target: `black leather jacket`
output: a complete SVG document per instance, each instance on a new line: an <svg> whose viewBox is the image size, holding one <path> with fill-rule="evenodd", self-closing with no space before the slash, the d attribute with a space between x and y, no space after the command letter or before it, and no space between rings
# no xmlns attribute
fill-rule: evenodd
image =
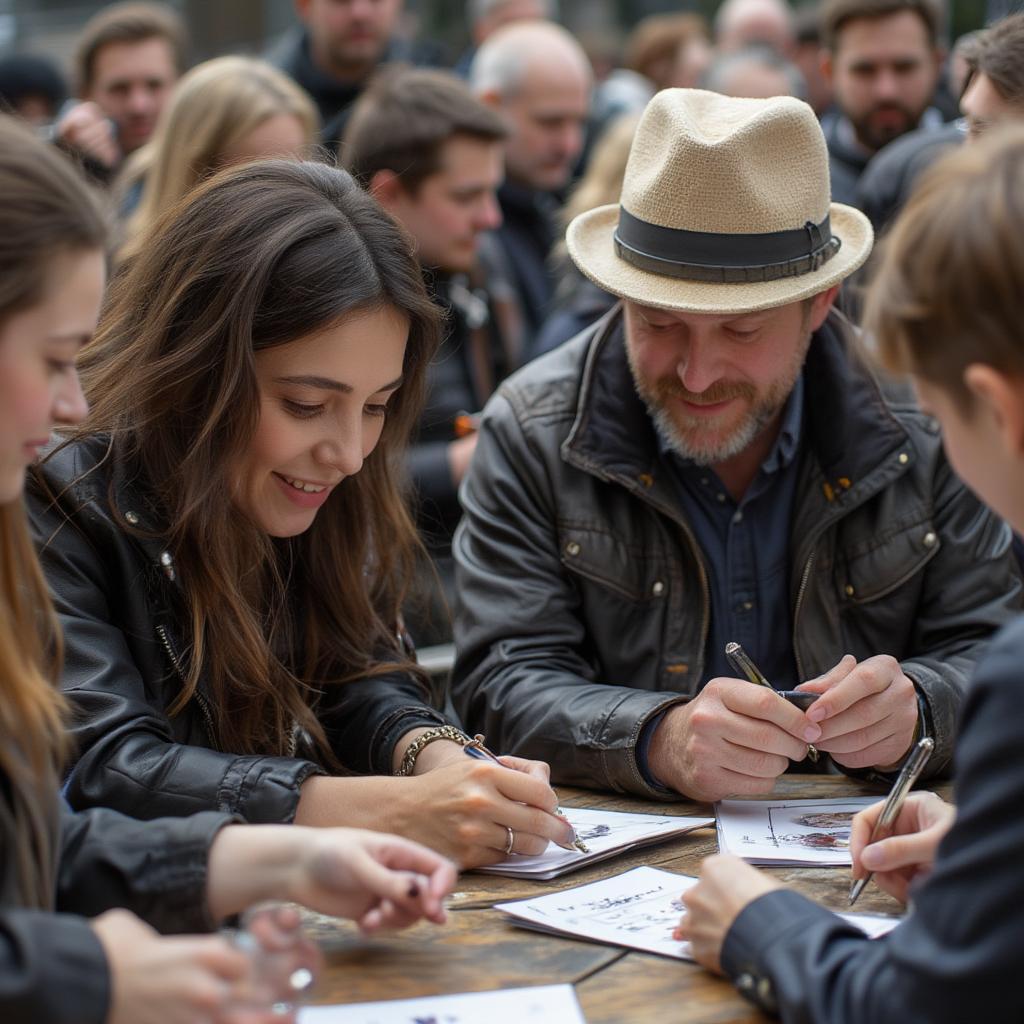
<svg viewBox="0 0 1024 1024"><path fill-rule="evenodd" d="M665 707L694 697L702 679L709 618L708 567L683 513L646 409L633 390L617 308L592 329L509 378L487 406L473 463L461 493L465 514L453 545L457 563L456 663L452 688L454 707L471 730L485 732L494 746L550 762L554 781L658 796L638 771L635 749L644 724ZM894 655L919 690L936 744L928 774L947 771L966 684L985 642L1021 606L1021 583L1007 526L989 513L948 468L936 425L906 396L884 396L877 380L848 350L841 320L833 313L813 339L805 366L805 427L791 535L792 642L799 674L805 681L827 671L843 656Z"/></svg>
<svg viewBox="0 0 1024 1024"><path fill-rule="evenodd" d="M182 595L172 553L138 531L159 532L160 517L145 492L125 477L106 440L98 436L60 449L35 471L45 484L31 478L27 494L30 519L64 636L62 687L75 709L73 731L78 757L69 777L66 794L73 807L108 806L138 818L187 814L200 810L225 810L251 822L291 822L302 782L322 768L300 746L296 757L242 756L218 749L203 682L186 708L172 718L167 712L181 691L179 658L186 642ZM362 774L390 774L394 742L411 728L445 723L443 716L426 704L427 695L414 677L398 672L332 688L317 711L338 760L347 769ZM116 514L107 494L112 485ZM45 491L58 496L54 505Z"/></svg>
<svg viewBox="0 0 1024 1024"><path fill-rule="evenodd" d="M208 852L214 836L231 819L211 813L180 819L138 823L112 811L100 809L76 814L66 811L61 816L60 860L56 885L56 912L0 906L0 1019L6 1024L101 1024L107 1019L110 999L110 977L104 949L86 919L116 906L130 909L162 932L194 932L211 930L205 893ZM11 846L0 834L0 872L13 871L13 865L3 852Z"/></svg>

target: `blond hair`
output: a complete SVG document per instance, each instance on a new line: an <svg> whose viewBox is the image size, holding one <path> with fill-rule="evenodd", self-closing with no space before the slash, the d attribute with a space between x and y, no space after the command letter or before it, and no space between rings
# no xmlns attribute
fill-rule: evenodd
<svg viewBox="0 0 1024 1024"><path fill-rule="evenodd" d="M318 130L318 116L310 97L286 75L262 60L239 56L226 56L207 61L188 72L180 81L167 108L162 114L152 139L130 159L119 187L123 196L141 184L143 193L135 211L127 220L118 257L122 261L135 255L160 217L221 166L223 154L269 118L282 114L294 115L303 126L307 147L313 147Z"/></svg>
<svg viewBox="0 0 1024 1024"><path fill-rule="evenodd" d="M1024 126L1001 128L979 144L960 148L940 161L923 179L886 239L866 303L865 328L875 337L882 360L894 372L915 374L947 391L965 411L973 405L963 374L970 363L984 363L1009 374L1024 375L1024 342L1021 331L1020 299L1024 285Z"/></svg>

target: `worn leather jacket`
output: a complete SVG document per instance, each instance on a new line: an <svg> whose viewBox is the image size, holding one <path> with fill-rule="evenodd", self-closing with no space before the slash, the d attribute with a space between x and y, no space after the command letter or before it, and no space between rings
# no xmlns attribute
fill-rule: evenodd
<svg viewBox="0 0 1024 1024"><path fill-rule="evenodd" d="M620 312L616 308L590 330L506 380L486 409L477 450L461 494L465 515L454 542L457 565L456 661L451 695L467 727L484 732L494 746L550 762L554 781L659 796L638 770L636 748L643 725L667 706L693 698L702 680L710 607L707 565L684 516L645 407L635 393L626 358ZM894 655L915 684L936 746L928 771L931 776L949 768L956 719L969 677L986 639L1021 606L1021 579L1011 552L1011 531L980 504L947 466L936 425L905 395L884 396L881 384L850 347L846 323L834 312L813 338L805 366L805 422L791 536L792 643L800 679L810 679L833 667L842 655Z"/></svg>
<svg viewBox="0 0 1024 1024"><path fill-rule="evenodd" d="M300 740L295 757L238 755L218 748L208 691L202 682L186 707L173 717L167 712L182 690L181 657L187 641L187 616L173 555L160 541L160 514L143 486L129 478L106 439L98 436L57 449L36 471L27 492L30 520L65 640L62 688L72 703L77 760L67 781L66 794L73 807L110 806L139 819L220 809L252 822L292 822L303 781L324 771ZM394 744L409 729L446 723L444 717L427 705L428 696L414 677L400 672L328 688L317 711L340 765L358 774L390 774Z"/></svg>
<svg viewBox="0 0 1024 1024"><path fill-rule="evenodd" d="M112 991L106 956L87 919L114 907L128 908L162 932L208 932L214 925L206 909L206 878L209 847L220 828L232 819L210 813L179 819L140 823L108 810L98 809L77 814L65 810L61 817L59 870L55 882L56 912L6 906L0 907L0 1019L6 1024L97 1024L107 1021ZM0 834L0 890L6 891L13 864L3 853L11 847L8 838ZM0 792L6 781L0 776Z"/></svg>

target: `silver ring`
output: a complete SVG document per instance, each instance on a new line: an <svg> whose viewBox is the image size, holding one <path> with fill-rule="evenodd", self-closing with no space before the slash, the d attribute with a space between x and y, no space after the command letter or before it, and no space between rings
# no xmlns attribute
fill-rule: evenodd
<svg viewBox="0 0 1024 1024"><path fill-rule="evenodd" d="M504 851L507 856L513 853L514 833L510 827L506 826L506 830L508 835L508 839Z"/></svg>

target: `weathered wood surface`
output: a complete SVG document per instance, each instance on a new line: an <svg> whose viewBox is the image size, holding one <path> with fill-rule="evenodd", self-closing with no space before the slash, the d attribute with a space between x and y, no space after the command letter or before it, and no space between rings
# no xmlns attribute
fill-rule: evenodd
<svg viewBox="0 0 1024 1024"><path fill-rule="evenodd" d="M611 859L549 882L534 882L470 873L463 876L449 902L449 923L443 928L422 924L397 935L363 938L351 924L319 918L311 928L326 953L327 969L316 993L316 1003L346 1003L555 983L574 983L588 1024L639 1024L670 1021L680 1024L760 1024L767 1020L740 997L729 983L690 964L612 947L535 933L508 924L492 904L565 889L613 875L643 863L683 874L698 874L702 859L718 850L713 827ZM773 869L777 878L833 910L845 909L850 880L849 871L843 868ZM713 817L709 806L687 802L658 804L612 794L560 787L563 806L595 806L615 810ZM788 776L782 778L769 799L818 798L878 794L878 790L840 776ZM899 905L871 885L857 903L858 912L899 913Z"/></svg>

